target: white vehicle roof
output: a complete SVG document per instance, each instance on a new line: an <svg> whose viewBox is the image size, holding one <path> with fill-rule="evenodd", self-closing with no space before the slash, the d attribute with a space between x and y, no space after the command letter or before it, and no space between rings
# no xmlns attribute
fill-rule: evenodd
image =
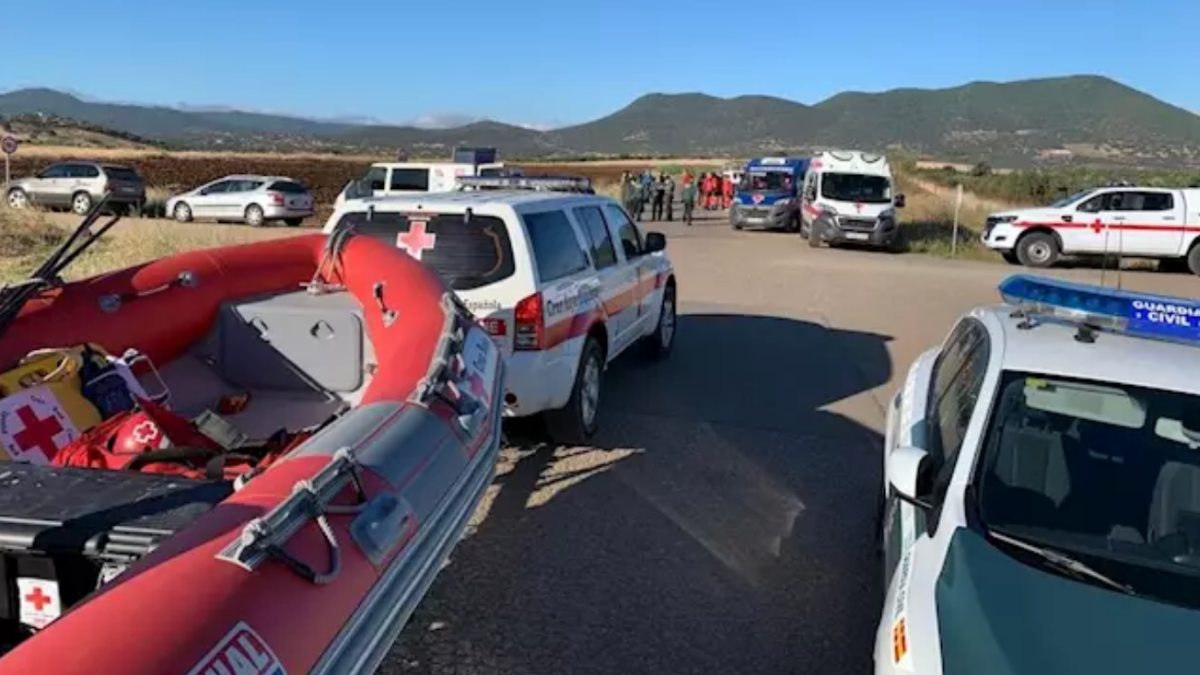
<svg viewBox="0 0 1200 675"><path fill-rule="evenodd" d="M1077 341L1078 325L1039 319L1031 329L1018 328L1023 319L1010 316L1017 310L1013 305L996 305L976 309L971 314L991 327L999 326L998 344L991 346L1000 356L1002 369L1106 382L1119 383L1185 393L1200 393L1200 382L1195 375L1200 364L1200 347L1187 344L1103 331L1096 332L1094 342L1086 343Z"/></svg>
<svg viewBox="0 0 1200 675"><path fill-rule="evenodd" d="M890 166L886 157L882 154L853 150L827 150L814 154L810 162L809 171L844 173L867 175L891 176Z"/></svg>
<svg viewBox="0 0 1200 675"><path fill-rule="evenodd" d="M248 174L235 174L221 177L207 182L206 184L227 180L254 180L267 182L280 181L300 182L293 178L284 176L272 176Z"/></svg>
<svg viewBox="0 0 1200 675"><path fill-rule="evenodd" d="M353 211L363 211L372 207L380 212L421 211L459 213L468 208L486 213L509 208L515 211L533 211L567 207L583 203L612 202L609 198L599 195L527 190L487 190L483 191L454 191L450 192L390 195L346 200L336 208L325 226L325 232L330 231L341 214Z"/></svg>

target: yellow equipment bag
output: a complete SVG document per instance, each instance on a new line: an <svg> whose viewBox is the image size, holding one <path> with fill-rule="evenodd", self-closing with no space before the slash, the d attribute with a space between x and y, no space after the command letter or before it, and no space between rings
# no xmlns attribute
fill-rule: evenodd
<svg viewBox="0 0 1200 675"><path fill-rule="evenodd" d="M28 355L14 368L0 375L0 459L46 463L65 445L101 421L100 411L83 395L80 372L84 357L84 347L39 350Z"/></svg>

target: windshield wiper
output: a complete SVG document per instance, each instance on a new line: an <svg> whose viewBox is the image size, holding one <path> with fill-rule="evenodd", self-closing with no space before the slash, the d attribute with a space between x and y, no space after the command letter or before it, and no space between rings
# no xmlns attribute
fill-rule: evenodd
<svg viewBox="0 0 1200 675"><path fill-rule="evenodd" d="M1132 587L1112 579L1080 561L1058 551L1045 548L989 529L988 535L998 540L1039 556L1054 567L1079 577L1087 578L1128 595L1138 595Z"/></svg>

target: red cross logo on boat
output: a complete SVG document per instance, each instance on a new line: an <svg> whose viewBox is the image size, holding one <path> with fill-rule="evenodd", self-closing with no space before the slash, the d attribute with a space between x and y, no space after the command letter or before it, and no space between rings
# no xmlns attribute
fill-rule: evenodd
<svg viewBox="0 0 1200 675"><path fill-rule="evenodd" d="M38 448L48 459L53 457L60 448L53 438L65 430L60 422L55 416L39 417L36 411L29 404L16 409L15 414L23 426L22 430L13 435L13 439L19 449L23 453Z"/></svg>
<svg viewBox="0 0 1200 675"><path fill-rule="evenodd" d="M34 588L33 592L23 597L25 600L33 605L35 610L40 612L47 605L53 601L52 597L44 594L40 586Z"/></svg>
<svg viewBox="0 0 1200 675"><path fill-rule="evenodd" d="M427 224L421 220L412 223L409 231L397 235L397 247L403 249L411 256L418 260L422 259L423 251L432 250L435 246L437 235L426 231Z"/></svg>
<svg viewBox="0 0 1200 675"><path fill-rule="evenodd" d="M1104 227L1104 225L1100 218L1097 218L1091 225L1091 227L1096 234L1099 234Z"/></svg>

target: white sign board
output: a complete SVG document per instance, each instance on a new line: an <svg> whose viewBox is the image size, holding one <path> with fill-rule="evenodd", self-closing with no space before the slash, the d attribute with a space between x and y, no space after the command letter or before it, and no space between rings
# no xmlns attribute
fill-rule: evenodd
<svg viewBox="0 0 1200 675"><path fill-rule="evenodd" d="M19 146L19 142L14 136L6 135L0 141L0 148L7 156L15 153Z"/></svg>

